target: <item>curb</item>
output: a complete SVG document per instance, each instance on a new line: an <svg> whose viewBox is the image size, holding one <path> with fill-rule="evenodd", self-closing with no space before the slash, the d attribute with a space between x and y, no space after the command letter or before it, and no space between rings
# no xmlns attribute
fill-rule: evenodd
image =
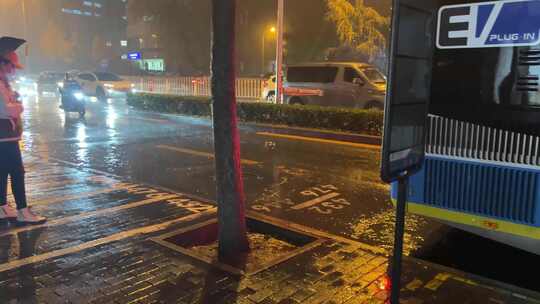
<svg viewBox="0 0 540 304"><path fill-rule="evenodd" d="M435 269L439 271L449 273L463 278L473 280L472 284L476 283L485 287L506 295L540 304L540 293L536 291L527 289L499 281L486 277L475 274L462 271L458 269L452 268L410 256L404 256L403 258L404 262L407 262L428 268Z"/></svg>
<svg viewBox="0 0 540 304"><path fill-rule="evenodd" d="M321 129L317 129L297 127L282 125L263 124L259 123L241 122L241 126L251 126L256 127L267 132L272 133L310 137L321 139L340 141L353 143L357 143L380 146L382 143L382 138L378 136L351 133Z"/></svg>

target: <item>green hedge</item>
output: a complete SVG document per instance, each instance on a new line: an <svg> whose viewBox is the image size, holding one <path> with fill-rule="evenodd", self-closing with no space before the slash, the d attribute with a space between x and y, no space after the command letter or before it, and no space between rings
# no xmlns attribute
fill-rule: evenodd
<svg viewBox="0 0 540 304"><path fill-rule="evenodd" d="M240 121L275 124L301 127L327 129L377 135L381 135L383 124L383 113L379 111L313 106L291 105L280 105L265 103L245 102L238 103L238 114ZM192 116L211 116L211 103L210 98L151 94L130 94L128 98L128 104L138 109L166 113L173 113Z"/></svg>

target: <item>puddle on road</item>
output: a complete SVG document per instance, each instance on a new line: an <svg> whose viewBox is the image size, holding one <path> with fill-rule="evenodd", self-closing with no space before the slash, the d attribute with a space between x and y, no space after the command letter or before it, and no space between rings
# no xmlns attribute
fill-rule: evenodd
<svg viewBox="0 0 540 304"><path fill-rule="evenodd" d="M376 243L380 247L390 252L393 247L395 220L395 212L392 208L375 214L364 215L360 217L357 222L349 224L352 231L351 237L363 241L367 240L371 243ZM406 218L404 240L404 253L407 255L421 247L425 240L419 231L428 224L427 220L419 216L408 214Z"/></svg>

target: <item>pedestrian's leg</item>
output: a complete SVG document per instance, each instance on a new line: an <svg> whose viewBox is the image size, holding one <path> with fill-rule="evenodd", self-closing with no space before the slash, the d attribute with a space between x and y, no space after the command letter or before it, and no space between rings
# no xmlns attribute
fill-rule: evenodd
<svg viewBox="0 0 540 304"><path fill-rule="evenodd" d="M10 164L12 159L10 156L10 149L6 149L6 143L0 143L0 155L3 155L0 158L0 220L13 220L17 217L17 213L15 209L8 205L7 196L7 189L8 179Z"/></svg>
<svg viewBox="0 0 540 304"><path fill-rule="evenodd" d="M7 205L7 193L8 173L3 171L0 171L0 206L4 206Z"/></svg>
<svg viewBox="0 0 540 304"><path fill-rule="evenodd" d="M11 177L11 181L12 191L14 195L16 204L17 206L17 210L19 210L27 208L27 201L25 183L25 175L23 166L18 168L12 171L10 175Z"/></svg>
<svg viewBox="0 0 540 304"><path fill-rule="evenodd" d="M25 172L22 160L22 158L19 146L17 141L13 147L13 166L10 172L12 186L12 190L16 201L18 213L17 218L17 222L20 224L41 224L45 222L47 218L34 214L27 206L27 202L25 184Z"/></svg>

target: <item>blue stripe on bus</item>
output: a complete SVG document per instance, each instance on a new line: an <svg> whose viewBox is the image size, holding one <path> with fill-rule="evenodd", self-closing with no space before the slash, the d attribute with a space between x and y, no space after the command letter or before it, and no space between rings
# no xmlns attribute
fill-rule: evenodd
<svg viewBox="0 0 540 304"><path fill-rule="evenodd" d="M410 179L409 192L409 201L433 207L461 212L531 226L540 227L540 168L531 166L517 166L510 164L453 158L435 156L429 155L426 159L423 169ZM392 188L392 198L396 198L396 188L395 184Z"/></svg>

